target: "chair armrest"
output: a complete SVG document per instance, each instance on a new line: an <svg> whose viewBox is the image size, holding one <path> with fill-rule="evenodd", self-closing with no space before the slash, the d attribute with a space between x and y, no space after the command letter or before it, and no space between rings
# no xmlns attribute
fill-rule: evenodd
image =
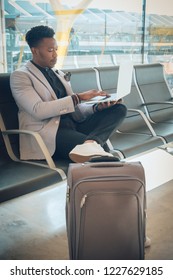
<svg viewBox="0 0 173 280"><path fill-rule="evenodd" d="M42 151L45 157L45 159L50 169L54 169L54 170L58 171L58 172L64 181L66 178L66 176L63 170L56 167L54 162L43 140L41 136L36 132L31 131L27 130L22 130L14 129L12 130L2 130L2 134L4 138L5 143L10 157L14 160L16 161L20 161L14 154L8 137L7 137L8 135L19 134L24 134L33 136L37 142L38 145ZM41 164L32 162L32 164L41 165Z"/></svg>
<svg viewBox="0 0 173 280"><path fill-rule="evenodd" d="M148 128L153 136L157 136L154 130L149 121L145 115L141 110L128 108L127 110L131 112L136 112L141 116L145 123Z"/></svg>
<svg viewBox="0 0 173 280"><path fill-rule="evenodd" d="M156 101L158 102L153 102L143 103L142 106L153 105L161 104L165 105L163 104L173 105L173 101Z"/></svg>

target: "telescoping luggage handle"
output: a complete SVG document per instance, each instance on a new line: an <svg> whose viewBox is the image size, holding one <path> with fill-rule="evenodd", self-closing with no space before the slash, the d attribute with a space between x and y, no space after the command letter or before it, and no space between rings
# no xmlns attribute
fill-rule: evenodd
<svg viewBox="0 0 173 280"><path fill-rule="evenodd" d="M93 163L91 167L122 167L124 165L122 161L121 163L120 160L118 157L102 156L94 156L96 157L92 157L89 162L92 163Z"/></svg>
<svg viewBox="0 0 173 280"><path fill-rule="evenodd" d="M113 157L109 156L96 156L92 157L89 161L90 162L120 162L120 159L118 157L112 156Z"/></svg>

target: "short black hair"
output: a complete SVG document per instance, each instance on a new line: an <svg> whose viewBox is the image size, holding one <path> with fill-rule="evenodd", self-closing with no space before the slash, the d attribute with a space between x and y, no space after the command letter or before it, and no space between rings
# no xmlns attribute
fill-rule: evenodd
<svg viewBox="0 0 173 280"><path fill-rule="evenodd" d="M26 34L25 39L28 44L30 48L35 47L37 47L42 39L45 38L53 38L53 37L55 34L55 32L52 27L51 27L40 25L41 26L36 26L31 28Z"/></svg>

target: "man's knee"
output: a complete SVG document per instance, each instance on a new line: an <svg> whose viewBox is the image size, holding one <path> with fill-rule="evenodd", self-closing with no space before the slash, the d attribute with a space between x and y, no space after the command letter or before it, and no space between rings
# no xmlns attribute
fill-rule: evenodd
<svg viewBox="0 0 173 280"><path fill-rule="evenodd" d="M123 118L125 118L127 114L127 107L123 104L121 103L119 103L115 105L116 110L116 114L117 114Z"/></svg>

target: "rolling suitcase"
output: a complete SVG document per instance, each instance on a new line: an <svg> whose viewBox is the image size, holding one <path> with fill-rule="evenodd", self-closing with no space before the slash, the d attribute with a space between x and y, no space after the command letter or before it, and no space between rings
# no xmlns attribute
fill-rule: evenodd
<svg viewBox="0 0 173 280"><path fill-rule="evenodd" d="M146 193L145 186L145 177L144 170L140 162L127 163L123 162L88 162L83 164L71 163L69 167L67 179L67 193L66 212L67 232L69 247L69 251L70 259L90 260L113 259L124 260L144 259L145 220Z"/></svg>

